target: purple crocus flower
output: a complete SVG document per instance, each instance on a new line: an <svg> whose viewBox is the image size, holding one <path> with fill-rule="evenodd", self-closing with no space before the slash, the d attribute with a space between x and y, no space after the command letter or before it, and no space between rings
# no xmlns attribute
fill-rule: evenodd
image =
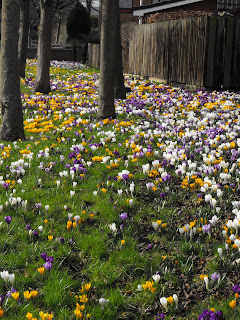
<svg viewBox="0 0 240 320"><path fill-rule="evenodd" d="M65 241L63 237L60 237L59 240L61 244L64 244L64 240Z"/></svg>
<svg viewBox="0 0 240 320"><path fill-rule="evenodd" d="M119 215L120 219L124 221L127 220L128 216L126 212L122 213Z"/></svg>
<svg viewBox="0 0 240 320"><path fill-rule="evenodd" d="M36 230L34 230L32 234L36 237L40 236L39 235L38 231Z"/></svg>
<svg viewBox="0 0 240 320"><path fill-rule="evenodd" d="M211 233L211 224L206 224L208 225L203 225L202 229L203 233Z"/></svg>
<svg viewBox="0 0 240 320"><path fill-rule="evenodd" d="M216 281L220 278L220 274L216 273L218 272L213 272L215 273L211 274L211 279L214 281Z"/></svg>
<svg viewBox="0 0 240 320"><path fill-rule="evenodd" d="M0 297L0 304L1 306L5 298L4 294L1 294Z"/></svg>
<svg viewBox="0 0 240 320"><path fill-rule="evenodd" d="M16 289L12 287L11 290L10 290L7 292L6 297L11 297L11 294L17 292L17 290Z"/></svg>
<svg viewBox="0 0 240 320"><path fill-rule="evenodd" d="M129 178L130 177L126 174L122 174L122 179L124 180L128 180Z"/></svg>
<svg viewBox="0 0 240 320"><path fill-rule="evenodd" d="M232 288L233 292L236 293L240 293L240 286L237 284L235 284Z"/></svg>
<svg viewBox="0 0 240 320"><path fill-rule="evenodd" d="M162 314L158 314L157 318L154 319L156 320L160 320L165 319L165 314L161 313Z"/></svg>
<svg viewBox="0 0 240 320"><path fill-rule="evenodd" d="M219 310L215 312L215 319L218 320L223 320L224 318L223 319L223 314L221 310Z"/></svg>
<svg viewBox="0 0 240 320"><path fill-rule="evenodd" d="M47 254L48 253L42 252L44 253L40 253L42 254L40 255L42 259L46 262Z"/></svg>
<svg viewBox="0 0 240 320"><path fill-rule="evenodd" d="M165 198L165 192L161 193L160 194L160 198L163 199Z"/></svg>
<svg viewBox="0 0 240 320"><path fill-rule="evenodd" d="M50 262L45 262L47 263L43 264L43 267L48 271L50 271L52 267L52 263Z"/></svg>
<svg viewBox="0 0 240 320"><path fill-rule="evenodd" d="M10 216L5 216L4 221L9 225L11 223L12 219L12 217Z"/></svg>
<svg viewBox="0 0 240 320"><path fill-rule="evenodd" d="M5 189L7 189L9 187L9 183L5 183L5 182L2 184Z"/></svg>
<svg viewBox="0 0 240 320"><path fill-rule="evenodd" d="M40 209L42 205L41 203L36 203L35 206L37 209Z"/></svg>
<svg viewBox="0 0 240 320"><path fill-rule="evenodd" d="M31 230L31 226L30 225L26 225L26 227L25 227L27 231Z"/></svg>
<svg viewBox="0 0 240 320"><path fill-rule="evenodd" d="M46 257L46 262L52 263L53 261L53 256L49 256L51 257Z"/></svg>

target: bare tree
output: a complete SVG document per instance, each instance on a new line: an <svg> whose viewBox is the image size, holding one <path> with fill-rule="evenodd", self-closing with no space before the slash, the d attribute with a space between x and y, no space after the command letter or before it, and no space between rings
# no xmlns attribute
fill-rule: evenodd
<svg viewBox="0 0 240 320"><path fill-rule="evenodd" d="M2 120L1 118L0 137L1 140L12 141L19 139L24 139L23 117L21 100L20 95L20 80L19 75L18 52L18 42L19 20L19 0L2 0L2 12L1 35L1 47L0 70L0 101Z"/></svg>
<svg viewBox="0 0 240 320"><path fill-rule="evenodd" d="M51 45L52 32L53 12L54 4L55 0L40 0L40 17L39 36L38 40L37 63L37 67L35 85L35 91L38 92L45 93L45 94L50 92L50 67Z"/></svg>
<svg viewBox="0 0 240 320"><path fill-rule="evenodd" d="M56 37L55 43L58 44L59 40L60 30L62 22L64 19L64 17L66 17L71 9L77 1L78 0L57 0L55 1L54 14L54 20L57 24L57 28Z"/></svg>
<svg viewBox="0 0 240 320"><path fill-rule="evenodd" d="M119 0L117 0L116 3L116 18L117 22L116 27L116 35L115 39L116 43L115 67L114 80L114 88L115 98L124 99L126 98L126 92L124 84L123 68L122 59L122 53L121 32L121 26L120 15L119 4Z"/></svg>
<svg viewBox="0 0 240 320"><path fill-rule="evenodd" d="M21 0L20 7L20 20L19 41L18 48L19 68L20 75L23 79L25 76L25 71L27 54L28 42L29 27L30 23L29 12L29 4L30 4L29 0Z"/></svg>
<svg viewBox="0 0 240 320"><path fill-rule="evenodd" d="M116 49L116 3L118 3L118 0L102 0L102 7L101 30L100 53L100 74L99 97L99 105L97 115L97 119L102 119L110 117L115 118L116 116L114 102L114 69Z"/></svg>

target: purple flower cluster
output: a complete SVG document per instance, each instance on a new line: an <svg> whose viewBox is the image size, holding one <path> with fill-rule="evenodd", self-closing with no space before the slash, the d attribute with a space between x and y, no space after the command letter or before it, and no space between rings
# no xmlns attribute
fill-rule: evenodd
<svg viewBox="0 0 240 320"><path fill-rule="evenodd" d="M44 268L48 271L50 271L52 268L53 256L48 257L46 253L44 252L40 255L41 257L45 262L43 265Z"/></svg>
<svg viewBox="0 0 240 320"><path fill-rule="evenodd" d="M198 320L224 320L223 314L221 310L215 312L210 310L205 309L198 317Z"/></svg>

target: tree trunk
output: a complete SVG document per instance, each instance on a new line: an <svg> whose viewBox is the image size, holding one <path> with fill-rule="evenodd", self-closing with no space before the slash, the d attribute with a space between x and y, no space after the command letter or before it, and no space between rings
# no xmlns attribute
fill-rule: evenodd
<svg viewBox="0 0 240 320"><path fill-rule="evenodd" d="M0 70L0 101L2 120L1 118L0 136L0 140L11 141L19 139L24 139L23 116L20 94L20 79L19 74L18 51L18 42L19 20L19 0L2 0L2 13L1 36L1 47Z"/></svg>
<svg viewBox="0 0 240 320"><path fill-rule="evenodd" d="M39 35L38 40L37 63L37 67L35 85L35 91L40 92L46 94L50 92L50 64L51 48L52 28L53 16L54 0L40 0L40 10L41 14L40 18Z"/></svg>
<svg viewBox="0 0 240 320"><path fill-rule="evenodd" d="M116 33L116 3L119 0L102 0L101 32L100 49L100 74L99 97L99 105L97 115L97 119L102 119L111 117L114 118L116 117L114 102L114 70L115 54L116 52L115 47L116 41L115 37Z"/></svg>
<svg viewBox="0 0 240 320"><path fill-rule="evenodd" d="M123 69L122 62L122 54L121 33L121 26L120 15L119 4L119 0L118 0L116 6L117 4L116 11L116 19L117 23L116 28L116 60L115 64L114 83L114 90L115 98L122 99L126 99L126 93L124 85Z"/></svg>
<svg viewBox="0 0 240 320"><path fill-rule="evenodd" d="M28 44L29 24L30 24L29 17L29 0L23 0L21 1L20 10L20 20L19 41L18 47L19 53L18 51L19 65L20 75L23 79L25 76L25 71L27 54Z"/></svg>

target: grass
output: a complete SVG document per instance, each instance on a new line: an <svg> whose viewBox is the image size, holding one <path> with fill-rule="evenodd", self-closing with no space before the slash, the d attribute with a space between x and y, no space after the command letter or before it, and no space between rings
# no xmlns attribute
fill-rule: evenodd
<svg viewBox="0 0 240 320"><path fill-rule="evenodd" d="M234 101L236 94L228 93L190 91L154 83L125 75L126 86L132 89L125 101L116 101L117 119L97 122L95 118L98 98L98 71L79 64L52 62L51 77L53 92L44 96L32 92L37 62L30 59L27 66L26 78L22 80L21 87L25 125L26 141L2 142L0 154L0 232L0 270L16 274L14 283L0 278L0 294L4 295L0 315L5 319L73 319L163 319L197 319L204 309L222 310L225 319L238 319L239 309L238 295L234 295L233 286L239 283L236 242L238 228L229 225L228 221L236 216L239 198L238 161L238 105ZM49 271L43 267L46 261L41 257L42 252L53 258L52 265ZM205 199L205 193L218 201L215 207ZM27 291L37 291L37 296L27 299L23 293ZM159 302L162 297L168 298L168 310ZM210 276L216 272L220 275L219 280L213 281ZM208 289L203 279L208 274L209 284ZM157 273L160 277L158 283L152 279ZM214 215L219 216L216 223L211 222ZM212 229L208 232L203 229L210 224ZM13 218L9 224L5 221L7 216ZM99 301L102 297L106 302L102 307ZM126 219L119 218L122 213L127 213ZM218 248L223 248L223 256L219 255ZM223 192L221 197L217 195L217 188ZM16 290L20 298L11 295Z"/></svg>

